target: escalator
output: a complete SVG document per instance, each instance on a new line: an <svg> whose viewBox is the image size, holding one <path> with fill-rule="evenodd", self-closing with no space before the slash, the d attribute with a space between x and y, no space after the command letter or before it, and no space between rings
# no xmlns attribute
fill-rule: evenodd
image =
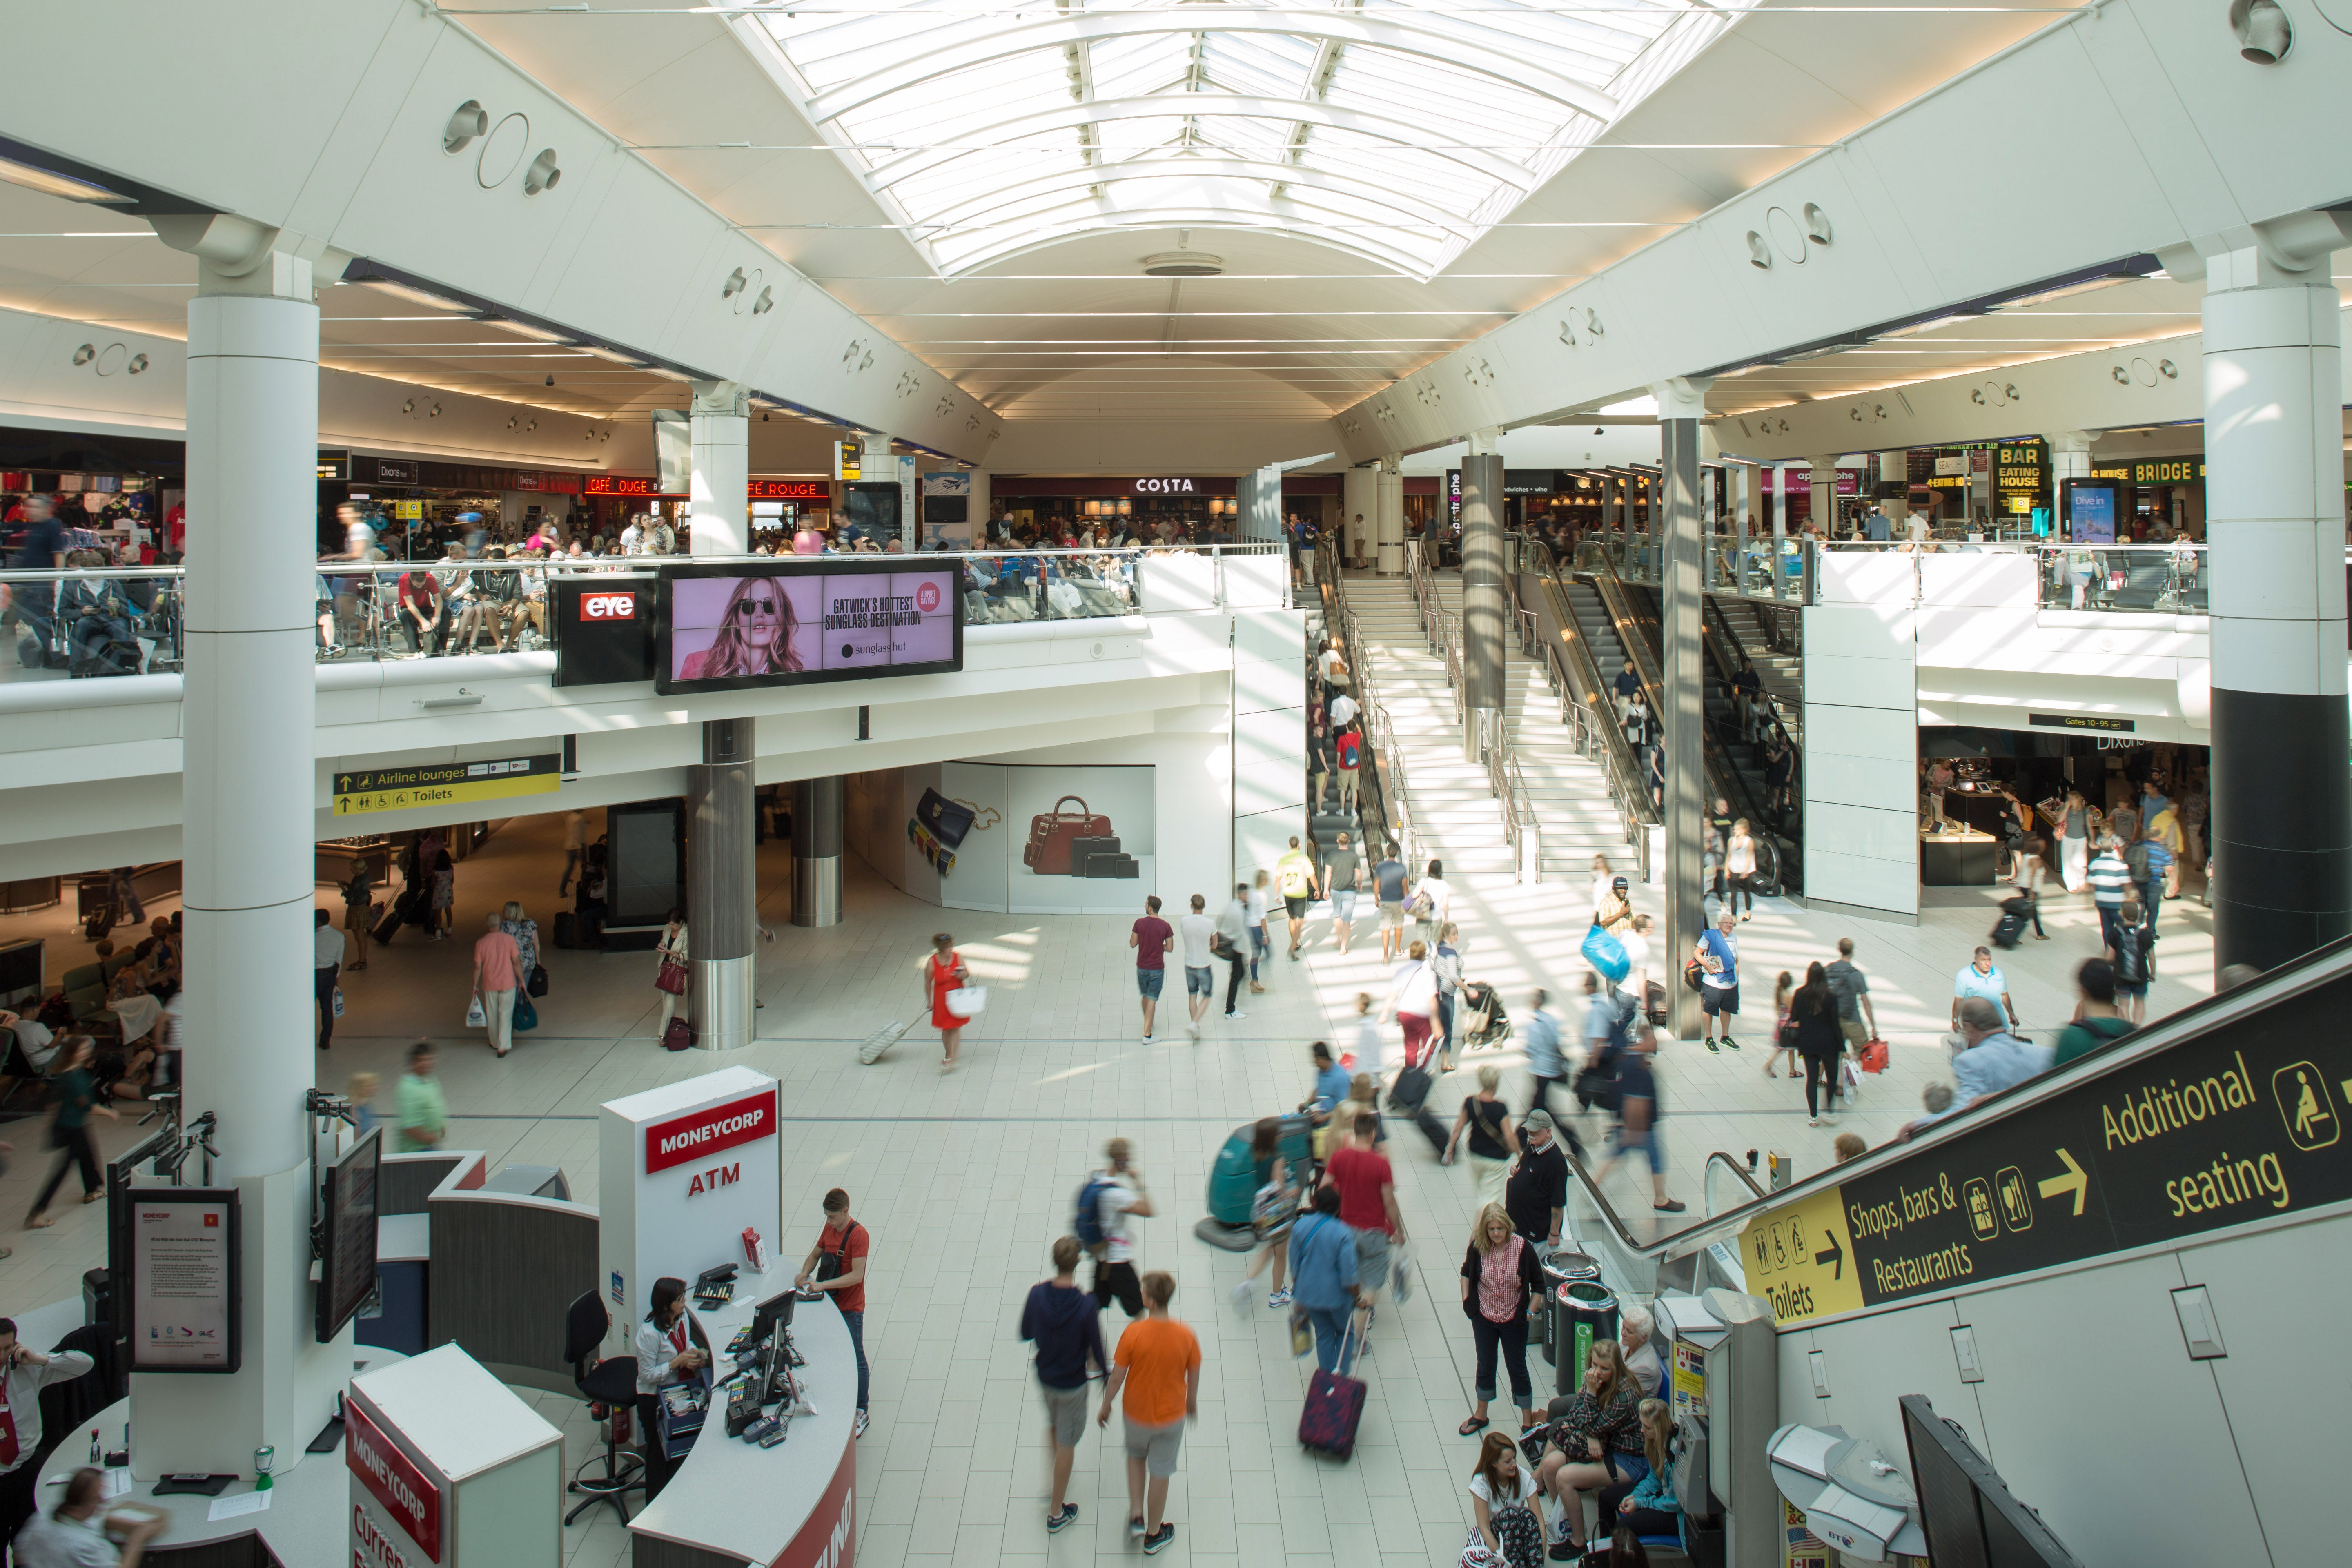
<svg viewBox="0 0 2352 1568"><path fill-rule="evenodd" d="M1701 748L1708 797L1727 800L1736 816L1748 818L1754 829L1758 867L1754 890L1765 896L1797 892L1801 887L1801 858L1796 831L1800 814L1771 809L1762 748L1747 745L1731 716L1729 679L1737 658L1726 661L1722 642L1703 626L1703 704L1706 718ZM1629 652L1653 712L1664 713L1660 614L1655 591L1623 583L1606 570L1578 579L1576 585L1599 605L1620 663Z"/></svg>
<svg viewBox="0 0 2352 1568"><path fill-rule="evenodd" d="M2352 1422L2337 1390L2352 1366L2337 1331L2352 1242L2352 938L2127 1035L1920 1131L1763 1197L1743 1184L1735 1205L1667 1234L1643 1236L1577 1166L1570 1229L1619 1294L1763 1300L1777 1341L1778 1422L1841 1429L1894 1457L1907 1451L1900 1402L1922 1394L1991 1461L2086 1565L2226 1561L2279 1565L2343 1560L2334 1501ZM2191 1431L2212 1438L2193 1475L2178 1465L2177 1440ZM2330 1325L2311 1338L2276 1331L2303 1321ZM2182 1544L2229 1541L2213 1556Z"/></svg>

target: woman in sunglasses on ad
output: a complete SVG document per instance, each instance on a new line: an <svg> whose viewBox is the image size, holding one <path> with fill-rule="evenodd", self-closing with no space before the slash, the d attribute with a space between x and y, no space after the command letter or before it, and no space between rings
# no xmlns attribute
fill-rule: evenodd
<svg viewBox="0 0 2352 1568"><path fill-rule="evenodd" d="M803 666L793 644L797 621L782 580L767 577L749 577L736 580L713 641L706 649L684 656L677 679L693 680L800 671Z"/></svg>

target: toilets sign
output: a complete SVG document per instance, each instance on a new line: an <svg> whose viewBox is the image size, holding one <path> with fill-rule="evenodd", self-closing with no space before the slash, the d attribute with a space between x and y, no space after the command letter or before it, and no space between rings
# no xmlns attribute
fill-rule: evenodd
<svg viewBox="0 0 2352 1568"><path fill-rule="evenodd" d="M334 815L343 816L451 805L552 792L558 790L562 759L557 752L522 758L483 760L350 772L334 773Z"/></svg>

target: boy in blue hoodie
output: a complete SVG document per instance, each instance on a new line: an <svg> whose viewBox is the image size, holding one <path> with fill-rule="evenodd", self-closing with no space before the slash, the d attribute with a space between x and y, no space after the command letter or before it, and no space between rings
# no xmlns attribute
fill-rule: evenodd
<svg viewBox="0 0 2352 1568"><path fill-rule="evenodd" d="M1020 1338L1035 1343L1035 1366L1047 1413L1055 1456L1052 1505L1046 1521L1048 1531L1057 1532L1076 1520L1077 1506L1065 1501L1077 1443L1086 1425L1087 1378L1105 1375L1109 1365L1099 1330L1098 1307L1092 1294L1078 1288L1074 1276L1084 1248L1076 1236L1064 1236L1052 1246L1055 1278L1033 1287L1024 1304L1020 1325Z"/></svg>

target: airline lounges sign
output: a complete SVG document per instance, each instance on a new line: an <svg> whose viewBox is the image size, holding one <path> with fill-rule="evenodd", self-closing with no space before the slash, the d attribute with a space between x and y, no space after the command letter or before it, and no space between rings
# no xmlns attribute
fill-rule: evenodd
<svg viewBox="0 0 2352 1568"><path fill-rule="evenodd" d="M1750 1290L1769 1298L1782 1326L1960 1289L2352 1199L2352 1144L2344 1125L2352 1099L2352 1033L2342 1025L2352 981L2336 981L2108 1073L2073 1071L2073 1085L2019 1112L1984 1122L1885 1168L1822 1189L1749 1220L1740 1239Z"/></svg>

